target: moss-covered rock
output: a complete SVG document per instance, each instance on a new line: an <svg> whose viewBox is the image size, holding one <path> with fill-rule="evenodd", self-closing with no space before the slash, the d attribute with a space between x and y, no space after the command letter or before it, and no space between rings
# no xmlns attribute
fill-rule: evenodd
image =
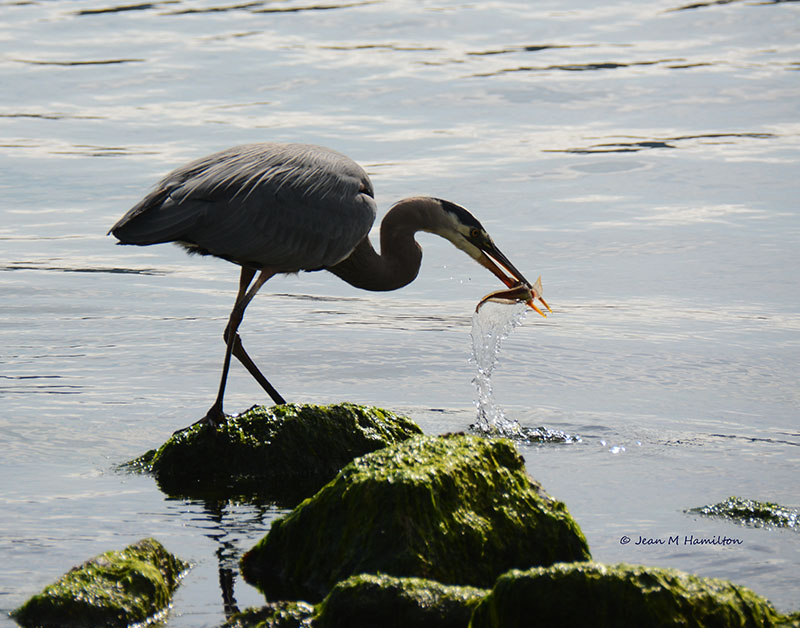
<svg viewBox="0 0 800 628"><path fill-rule="evenodd" d="M58 581L50 585L12 613L13 618L23 627L50 628L96 628L100 626L110 628L127 626L133 623L141 622L166 609L182 573L188 568L187 564L167 552L162 545L153 539L145 539L120 551L109 551L69 571Z"/></svg>
<svg viewBox="0 0 800 628"><path fill-rule="evenodd" d="M227 621L225 628L466 628L473 610L480 600L488 594L489 590L465 586L446 585L430 580L366 574L351 577L335 585L322 602L315 606L302 602L272 602L259 609L252 608L236 614Z"/></svg>
<svg viewBox="0 0 800 628"><path fill-rule="evenodd" d="M462 586L444 585L438 582L416 578L400 578L383 575L358 575L338 583L318 606L313 624L314 628L466 628L474 607L487 594L489 590Z"/></svg>
<svg viewBox="0 0 800 628"><path fill-rule="evenodd" d="M590 558L586 540L564 505L548 495L525 474L524 461L511 442L459 434L442 437L421 436L360 457L344 468L335 479L285 517L274 522L268 534L241 559L243 577L263 590L268 599L293 599L320 600L338 582L358 573L379 573L426 578L444 583L489 587L504 570Z"/></svg>
<svg viewBox="0 0 800 628"><path fill-rule="evenodd" d="M129 469L152 473L163 491L169 495L198 498L268 498L294 503L313 493L330 480L344 466L356 457L422 433L421 429L411 420L384 410L343 403L326 406L289 404L271 407L255 407L238 416L230 417L218 429L200 423L175 434L157 450L153 450L125 465Z"/></svg>
<svg viewBox="0 0 800 628"><path fill-rule="evenodd" d="M695 514L723 518L746 525L756 527L784 527L800 529L800 514L797 509L782 506L775 503L750 500L733 496L722 502L707 506L692 508L686 511Z"/></svg>
<svg viewBox="0 0 800 628"><path fill-rule="evenodd" d="M293 602L285 601L270 603L259 609L251 608L233 615L225 624L223 628L310 628L315 625L311 622L315 610L313 606L304 602Z"/></svg>
<svg viewBox="0 0 800 628"><path fill-rule="evenodd" d="M513 570L498 579L492 592L476 607L469 628L528 628L557 626L565 628L616 628L620 626L646 626L650 628L672 628L676 626L687 628L768 628L774 626L793 626L793 619L778 614L768 601L745 588L722 580L698 577L677 570L635 566L622 564L611 566L584 562L570 564L564 563L522 571Z"/></svg>

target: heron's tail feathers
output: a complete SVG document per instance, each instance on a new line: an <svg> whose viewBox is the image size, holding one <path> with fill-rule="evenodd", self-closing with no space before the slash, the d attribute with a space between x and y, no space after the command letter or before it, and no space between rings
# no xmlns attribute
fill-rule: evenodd
<svg viewBox="0 0 800 628"><path fill-rule="evenodd" d="M127 213L110 229L109 233L115 236L119 240L119 244L146 245L182 240L186 233L197 222L196 208L180 206L173 203L165 191L158 190L149 195Z"/></svg>

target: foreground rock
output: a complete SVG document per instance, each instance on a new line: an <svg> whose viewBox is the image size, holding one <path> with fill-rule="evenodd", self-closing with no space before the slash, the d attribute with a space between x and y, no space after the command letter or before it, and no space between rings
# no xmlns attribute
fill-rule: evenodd
<svg viewBox="0 0 800 628"><path fill-rule="evenodd" d="M415 578L400 578L383 575L361 575L352 577L337 584L319 605L313 623L313 628L387 628L396 627L431 628L466 628L474 608L489 591L472 587L445 585L434 581Z"/></svg>
<svg viewBox="0 0 800 628"><path fill-rule="evenodd" d="M227 624L225 628L394 628L466 628L474 607L490 591L471 587L452 586L417 578L400 578L383 575L358 575L338 583L320 604L315 607L302 602L281 602L269 604L261 609L250 609L234 616Z"/></svg>
<svg viewBox="0 0 800 628"><path fill-rule="evenodd" d="M255 407L239 416L231 417L217 429L204 425L196 425L173 435L164 445L127 464L127 468L152 473L162 491L172 496L203 498L261 497L294 503L313 493L334 477L339 470L356 457L422 433L421 429L411 420L380 409L343 403L327 406L289 404L270 408Z"/></svg>
<svg viewBox="0 0 800 628"><path fill-rule="evenodd" d="M358 573L378 573L425 578L449 584L491 587L498 575L511 568L590 559L586 540L564 505L548 495L525 474L523 459L510 441L485 439L461 434L438 437L421 436L358 458L342 470L335 479L285 517L274 522L269 533L241 559L243 577L260 588L268 599L302 599L314 602L323 598L336 583Z"/></svg>
<svg viewBox="0 0 800 628"><path fill-rule="evenodd" d="M797 509L781 506L775 503L744 499L733 496L722 502L707 506L692 508L687 511L694 514L722 518L753 527L763 527L800 528L800 514Z"/></svg>
<svg viewBox="0 0 800 628"><path fill-rule="evenodd" d="M23 627L50 628L96 628L100 626L114 628L145 621L168 607L172 594L188 565L167 552L162 545L153 539L145 539L120 551L107 552L71 570L55 583L50 585L12 613L13 618Z"/></svg>
<svg viewBox="0 0 800 628"><path fill-rule="evenodd" d="M799 628L800 614L784 616L776 612L769 602L745 588L720 580L698 577L675 570L624 565L608 566L589 562L565 563L523 571L513 570L498 578L493 590L447 585L425 579L370 575L354 576L336 585L321 603L314 606L301 602L276 602L259 609L250 609L233 617L224 628L534 628L538 627L593 628L628 626L703 628Z"/></svg>
<svg viewBox="0 0 800 628"><path fill-rule="evenodd" d="M678 626L689 628L763 628L800 625L800 618L779 615L768 601L749 590L726 581L690 575L676 570L633 566L623 564L612 566L586 562L556 565L524 571L513 570L498 579L492 591L475 610L468 628L529 628L535 626L557 626L565 628L616 628L620 626L646 626L650 628L671 628Z"/></svg>

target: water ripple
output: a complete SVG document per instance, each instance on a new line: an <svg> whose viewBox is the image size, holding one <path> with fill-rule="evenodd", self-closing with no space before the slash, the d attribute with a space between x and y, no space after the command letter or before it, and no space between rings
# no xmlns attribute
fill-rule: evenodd
<svg viewBox="0 0 800 628"><path fill-rule="evenodd" d="M685 62L684 58L669 58L665 59L636 61L628 62L613 62L615 61L563 64L557 64L537 66L520 66L513 68L505 68L490 72L470 74L469 78L484 78L519 72L548 72L552 71L579 72L610 70L635 67L664 65ZM673 66L667 65L668 68L685 66Z"/></svg>
<svg viewBox="0 0 800 628"><path fill-rule="evenodd" d="M266 3L260 1L248 2L229 5L215 6L204 8L193 8L181 9L169 12L168 15L180 15L193 14L216 13L232 11L249 10L262 6Z"/></svg>
<svg viewBox="0 0 800 628"><path fill-rule="evenodd" d="M582 154L628 152L637 152L644 150L665 148L670 149L678 148L678 143L701 140L752 139L769 139L779 137L773 133L757 132L744 132L740 133L714 133L655 138L631 138L638 140L629 142L616 142L592 144L588 146L564 149L543 149L544 152Z"/></svg>
<svg viewBox="0 0 800 628"><path fill-rule="evenodd" d="M150 275L155 276L166 275L167 271L150 268L139 269L116 267L77 267L55 266L49 266L38 264L11 263L0 267L0 271L12 271L27 270L72 273L97 273L120 274Z"/></svg>
<svg viewBox="0 0 800 628"><path fill-rule="evenodd" d="M547 50L562 49L585 48L598 47L600 44L540 44L538 45L525 45L513 46L497 49L492 49L480 51L470 51L465 54L471 56L487 56L525 52L539 52Z"/></svg>
<svg viewBox="0 0 800 628"><path fill-rule="evenodd" d="M745 0L713 0L706 2L697 2L666 10L668 12L672 12L699 9L719 6L736 3L741 3ZM791 2L796 2L800 0L764 0L760 2L745 2L745 6L753 6L776 5Z"/></svg>
<svg viewBox="0 0 800 628"><path fill-rule="evenodd" d="M240 3L236 4L216 6L200 8L190 8L171 11L166 14L170 15L204 14L211 13L217 13L233 11L247 11L255 14L278 13L295 13L299 12L328 10L357 7L366 5L375 4L377 0L345 3L302 5L296 6L274 7L258 8L263 7L266 3L262 1Z"/></svg>
<svg viewBox="0 0 800 628"><path fill-rule="evenodd" d="M95 115L70 114L61 112L43 113L19 112L12 112L10 113L0 113L0 118L25 118L47 120L101 120L105 118L103 116Z"/></svg>
<svg viewBox="0 0 800 628"><path fill-rule="evenodd" d="M115 13L146 10L151 9L168 4L174 4L178 2L172 0L171 2L153 3L146 3L106 7L95 9L85 9L75 12L74 15L83 16L111 13Z"/></svg>
<svg viewBox="0 0 800 628"><path fill-rule="evenodd" d="M122 58L110 59L88 60L72 60L64 61L15 58L15 62L33 65L48 66L76 67L85 66L110 65L133 63L141 63L147 61L142 58Z"/></svg>
<svg viewBox="0 0 800 628"><path fill-rule="evenodd" d="M380 0L373 0L371 1L367 1L335 4L327 5L310 5L293 7L275 8L261 9L253 11L255 13L282 13L295 12L312 11L327 10L359 7L379 3Z"/></svg>

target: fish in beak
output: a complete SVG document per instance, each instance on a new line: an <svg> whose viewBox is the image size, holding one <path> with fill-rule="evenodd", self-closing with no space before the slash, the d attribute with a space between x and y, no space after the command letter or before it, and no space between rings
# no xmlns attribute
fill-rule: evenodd
<svg viewBox="0 0 800 628"><path fill-rule="evenodd" d="M553 312L542 296L541 276L532 284L521 274L504 254L491 241L480 247L483 255L476 260L494 274L507 286L509 290L502 290L491 293L483 297L476 308L476 312L485 303L489 301L508 303L523 301L543 317L547 316L536 304L537 299L551 313ZM504 268L511 276L506 275Z"/></svg>

